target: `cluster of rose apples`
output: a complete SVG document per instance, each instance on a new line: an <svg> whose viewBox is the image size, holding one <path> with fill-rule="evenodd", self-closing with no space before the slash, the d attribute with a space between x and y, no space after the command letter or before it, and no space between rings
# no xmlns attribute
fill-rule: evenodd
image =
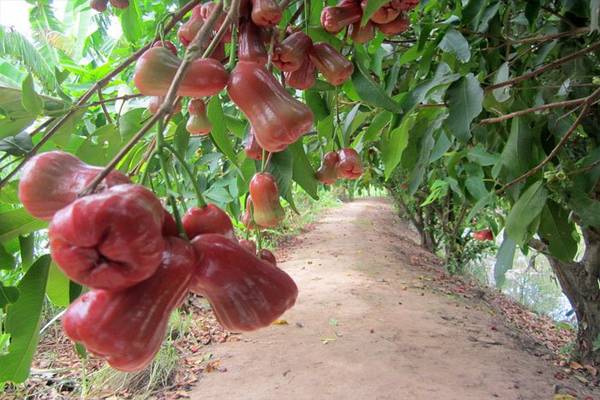
<svg viewBox="0 0 600 400"><path fill-rule="evenodd" d="M165 335L170 313L182 303L189 290L209 299L219 323L231 331L248 331L269 325L296 302L297 288L293 280L277 266L274 255L264 248L257 256L254 242L236 240L230 217L218 207L211 205L189 209L181 220L186 239L179 234L177 224L155 195L144 186L132 184L127 176L117 171L110 172L91 195L77 197L101 173L101 168L88 165L68 153L52 151L34 157L25 166L19 185L19 198L28 212L33 216L50 222L48 234L52 259L70 279L91 289L71 304L62 318L63 330L72 340L84 344L88 351L107 360L112 367L125 371L137 371L149 364L158 350ZM263 193L263 174L256 175L251 186L255 204L254 215L260 223L269 218L270 193Z"/></svg>
<svg viewBox="0 0 600 400"><path fill-rule="evenodd" d="M413 9L419 4L419 0L392 0L380 7L362 27L361 20L363 15L363 11L367 6L368 0L342 0L335 6L324 8L321 15L321 23L323 27L327 32L335 34L341 32L344 28L349 27L349 32L353 41L357 43L365 43L374 38L376 29L379 29L385 36L391 36L399 34L407 30L410 23L405 13Z"/></svg>
<svg viewBox="0 0 600 400"><path fill-rule="evenodd" d="M363 170L359 154L353 149L347 147L336 152L329 152L324 155L320 168L317 170L316 175L317 179L322 183L326 185L330 185L334 183L339 179L345 179L354 180L359 178L362 174Z"/></svg>
<svg viewBox="0 0 600 400"><path fill-rule="evenodd" d="M91 8L99 12L104 12L107 8L109 2L113 7L121 9L126 9L129 5L129 0L90 0L89 4Z"/></svg>

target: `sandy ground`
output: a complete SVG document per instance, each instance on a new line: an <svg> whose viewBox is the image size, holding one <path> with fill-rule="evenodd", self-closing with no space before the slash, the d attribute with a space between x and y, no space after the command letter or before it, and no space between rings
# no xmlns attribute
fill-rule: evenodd
<svg viewBox="0 0 600 400"><path fill-rule="evenodd" d="M482 301L462 299L425 288L422 283L431 273L432 257L415 245L414 235L405 224L395 217L391 205L381 200L362 200L328 211L314 229L298 238L298 243L289 250L288 260L279 264L297 281L300 293L296 306L282 317L289 324L272 326L260 331L241 335L241 341L216 345L209 348L220 369L202 375L191 395L192 399L276 399L335 399L414 400L553 399L557 369L548 362L525 351L520 341L490 311ZM580 398L599 399L598 393L580 391Z"/></svg>

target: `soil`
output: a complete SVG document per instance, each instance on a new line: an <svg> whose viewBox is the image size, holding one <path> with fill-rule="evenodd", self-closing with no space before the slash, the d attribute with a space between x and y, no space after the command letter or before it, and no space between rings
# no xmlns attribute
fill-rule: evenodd
<svg viewBox="0 0 600 400"><path fill-rule="evenodd" d="M600 388L576 379L571 370L555 365L555 358L529 338L515 333L515 328L485 299L489 296L485 290L462 286L459 280L450 285L437 259L417 245L415 233L395 216L392 206L384 200L368 199L353 202L327 212L315 227L301 236L279 256L279 265L294 278L301 290L296 306L271 327L256 332L239 335L239 340L210 346L204 350L212 354L212 368L205 369L189 396L194 399L335 399L414 400L553 399L556 393L570 394L579 399L600 399Z"/></svg>

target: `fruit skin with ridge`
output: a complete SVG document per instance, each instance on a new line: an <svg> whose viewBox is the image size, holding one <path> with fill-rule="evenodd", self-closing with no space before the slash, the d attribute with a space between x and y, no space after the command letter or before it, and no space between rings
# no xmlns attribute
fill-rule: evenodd
<svg viewBox="0 0 600 400"><path fill-rule="evenodd" d="M309 58L306 58L303 63L301 67L297 70L293 72L285 72L284 75L285 79L285 83L289 86L299 90L305 90L310 88L315 85L316 79L316 68Z"/></svg>
<svg viewBox="0 0 600 400"><path fill-rule="evenodd" d="M227 88L230 98L241 110L249 120L254 131L256 139L261 147L270 152L277 152L281 151L311 129L313 122L313 113L307 106L290 95L265 67L253 62L239 61L231 74Z"/></svg>
<svg viewBox="0 0 600 400"><path fill-rule="evenodd" d="M282 11L281 9L275 0L251 0L252 4L251 18L254 23L259 26L264 27L272 27L278 24L282 17Z"/></svg>
<svg viewBox="0 0 600 400"><path fill-rule="evenodd" d="M254 175L250 182L249 188L250 196L252 197L254 222L259 226L267 228L276 226L285 218L285 213L279 201L279 192L275 178L270 173L262 172Z"/></svg>
<svg viewBox="0 0 600 400"><path fill-rule="evenodd" d="M337 51L334 47L327 43L317 43L312 46L310 53L310 59L319 71L329 83L335 86L339 86L349 79L353 72L353 64Z"/></svg>
<svg viewBox="0 0 600 400"><path fill-rule="evenodd" d="M301 68L308 57L308 53L312 45L312 40L304 32L298 31L290 35L274 47L272 61L275 66L282 71L287 72L293 72Z"/></svg>
<svg viewBox="0 0 600 400"><path fill-rule="evenodd" d="M325 154L323 158L322 163L316 174L317 179L322 183L326 185L330 185L336 182L338 178L338 172L337 165L340 159L338 153L332 151Z"/></svg>
<svg viewBox="0 0 600 400"><path fill-rule="evenodd" d="M187 131L192 135L208 135L212 129L212 125L207 116L205 103L200 99L193 99L189 102L188 107L189 117L186 126Z"/></svg>
<svg viewBox="0 0 600 400"><path fill-rule="evenodd" d="M73 341L83 343L88 351L105 359L114 368L126 372L138 371L146 367L152 360L158 351L166 334L170 313L180 305L187 293L197 262L195 251L191 245L182 239L172 237L167 239L160 265L154 274L148 279L132 287L119 291L93 290L84 294L71 304L62 318L62 324L65 332Z"/></svg>
<svg viewBox="0 0 600 400"><path fill-rule="evenodd" d="M187 235L190 240L202 234L213 233L221 234L231 239L235 240L234 228L230 218L221 208L213 204L209 204L203 207L194 207L189 209L182 218L183 227Z"/></svg>
<svg viewBox="0 0 600 400"><path fill-rule="evenodd" d="M78 199L56 213L51 222L48 233L52 258L64 273L73 281L92 288L112 290L120 290L134 285L152 276L160 264L165 243L162 232L165 215L161 203L151 191L140 185L126 184L112 187L100 193L89 195Z"/></svg>
<svg viewBox="0 0 600 400"><path fill-rule="evenodd" d="M241 21L239 29L238 54L238 59L242 61L250 61L262 64L266 64L268 59L268 55L261 36L260 28L251 21Z"/></svg>
<svg viewBox="0 0 600 400"><path fill-rule="evenodd" d="M320 18L321 24L325 31L335 34L339 33L347 26L360 21L362 16L362 9L359 3L352 0L346 0L341 2L336 6L331 6L323 8Z"/></svg>
<svg viewBox="0 0 600 400"><path fill-rule="evenodd" d="M133 78L134 82L140 93L150 96L165 96L179 67L181 60L164 47L151 47L137 61ZM185 74L177 92L177 96L198 97L211 96L219 93L226 86L229 76L222 64L214 59L206 58L194 60Z"/></svg>
<svg viewBox="0 0 600 400"><path fill-rule="evenodd" d="M354 149L350 148L345 148L338 151L339 161L336 167L338 173L338 177L341 178L354 180L359 178L363 173L363 169L361 160L359 155Z"/></svg>
<svg viewBox="0 0 600 400"><path fill-rule="evenodd" d="M45 220L51 220L55 213L77 199L80 192L88 186L103 169L86 164L71 154L60 151L51 151L34 156L29 160L23 169L18 190L19 199L27 211L34 217ZM130 183L130 178L118 171L112 171L101 182L97 188L97 192L116 185Z"/></svg>
<svg viewBox="0 0 600 400"><path fill-rule="evenodd" d="M249 252L237 243L221 235L215 234L200 235L192 240L192 245L202 257L195 270L190 290L207 298L212 306L217 319L223 327L234 332L252 331L269 325L295 304L298 292L298 288L290 276L282 270Z"/></svg>
<svg viewBox="0 0 600 400"><path fill-rule="evenodd" d="M171 51L172 54L176 56L177 54L177 49L175 45L170 41L166 40L168 41L157 41L151 46L154 47L162 47L166 48Z"/></svg>

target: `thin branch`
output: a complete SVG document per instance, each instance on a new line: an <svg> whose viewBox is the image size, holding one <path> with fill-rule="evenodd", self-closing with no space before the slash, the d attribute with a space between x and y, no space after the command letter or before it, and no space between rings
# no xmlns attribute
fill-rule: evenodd
<svg viewBox="0 0 600 400"><path fill-rule="evenodd" d="M599 88L587 97L583 104L583 108L578 117L564 136L547 157L532 169L502 187L496 191L496 194L501 194L511 187L521 182L534 175L539 171L555 157L561 149L568 141L577 129L589 111L592 105L600 96L600 88Z"/></svg>
<svg viewBox="0 0 600 400"><path fill-rule="evenodd" d="M566 63L598 49L600 49L600 42L597 42L587 48L580 50L534 70L530 72L512 79L491 85L485 88L487 92L507 86L511 86L521 82L535 77L547 71L558 67Z"/></svg>
<svg viewBox="0 0 600 400"><path fill-rule="evenodd" d="M98 92L98 98L100 102L101 107L106 118L108 124L112 124L113 122L111 117L105 104L102 93L102 91L99 87Z"/></svg>
<svg viewBox="0 0 600 400"><path fill-rule="evenodd" d="M498 123L520 116L541 111L557 108L562 108L580 105L586 102L588 98L586 97L584 98L571 100L552 103L546 104L539 106L517 111L512 113L492 118L484 119L479 122L479 125L486 125Z"/></svg>
<svg viewBox="0 0 600 400"><path fill-rule="evenodd" d="M162 118L172 113L173 107L175 103L177 95L177 91L187 71L193 61L201 55L201 51L204 43L216 22L223 12L222 3L217 1L216 6L208 19L196 35L186 51L183 61L179 67L168 90L162 105L156 113L130 140L109 163L80 194L80 196L92 193L98 184L115 168L118 163L148 131ZM239 7L239 0L233 0L231 8L228 15L236 12ZM207 50L211 48L214 43L218 43L216 35ZM226 28L227 24L224 22L221 28ZM225 21L231 21L231 17Z"/></svg>

